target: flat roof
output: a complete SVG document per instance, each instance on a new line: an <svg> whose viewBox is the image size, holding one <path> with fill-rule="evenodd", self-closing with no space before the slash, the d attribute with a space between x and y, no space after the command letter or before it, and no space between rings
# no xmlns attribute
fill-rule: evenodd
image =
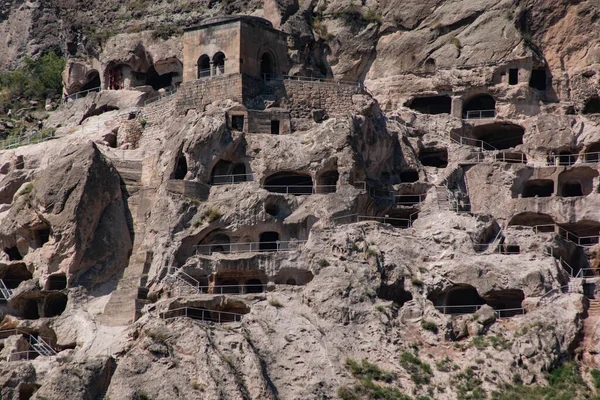
<svg viewBox="0 0 600 400"><path fill-rule="evenodd" d="M245 15L226 15L222 16L211 17L203 20L200 23L200 24L184 28L184 31L189 31L201 29L208 27L217 25L226 24L238 21L246 21L256 23L264 26L271 29L274 29L272 23L268 20L264 18L255 16Z"/></svg>

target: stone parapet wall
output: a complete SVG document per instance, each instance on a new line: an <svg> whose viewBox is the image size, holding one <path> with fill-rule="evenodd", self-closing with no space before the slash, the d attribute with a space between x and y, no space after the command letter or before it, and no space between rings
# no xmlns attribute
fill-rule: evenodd
<svg viewBox="0 0 600 400"><path fill-rule="evenodd" d="M160 140L163 135L163 131L161 128L163 122L174 114L177 94L160 100L141 109L141 116L146 120L146 124L143 130L140 140L140 145L146 145L154 140Z"/></svg>
<svg viewBox="0 0 600 400"><path fill-rule="evenodd" d="M190 109L202 109L207 105L215 101L230 99L238 102L242 102L242 74L227 75L197 80L183 83L179 88L176 98L177 98L175 106L177 112L184 113Z"/></svg>
<svg viewBox="0 0 600 400"><path fill-rule="evenodd" d="M327 82L310 81L282 80L283 94L281 101L281 107L289 109L292 118L310 118L312 110L324 110L330 116L337 116L348 115L352 109L352 96L363 92L361 88L357 86L345 84L339 84Z"/></svg>

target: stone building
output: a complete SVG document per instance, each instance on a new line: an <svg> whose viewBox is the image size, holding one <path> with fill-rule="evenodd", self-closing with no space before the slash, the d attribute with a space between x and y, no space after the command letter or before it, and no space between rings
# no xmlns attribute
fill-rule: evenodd
<svg viewBox="0 0 600 400"><path fill-rule="evenodd" d="M283 75L287 73L287 42L286 34L273 28L271 23L263 18L248 16L223 16L204 20L201 25L185 29L183 40L184 44L184 82L225 74L235 74L240 73L263 78L269 78Z"/></svg>

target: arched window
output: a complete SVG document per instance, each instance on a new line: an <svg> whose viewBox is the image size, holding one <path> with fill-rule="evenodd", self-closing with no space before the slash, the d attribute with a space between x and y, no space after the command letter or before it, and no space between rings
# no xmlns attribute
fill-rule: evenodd
<svg viewBox="0 0 600 400"><path fill-rule="evenodd" d="M221 75L225 73L225 54L222 52L217 52L213 57L213 65L215 69L214 74L215 75Z"/></svg>
<svg viewBox="0 0 600 400"><path fill-rule="evenodd" d="M209 77L211 76L210 59L208 55L204 54L199 57L197 64L198 68L198 78Z"/></svg>
<svg viewBox="0 0 600 400"><path fill-rule="evenodd" d="M275 63L275 58L270 52L266 52L262 54L260 61L260 69L261 77L266 80L273 78L276 72Z"/></svg>
<svg viewBox="0 0 600 400"><path fill-rule="evenodd" d="M245 164L241 163L239 163L234 165L232 170L233 180L234 183L244 182L248 181L248 177L246 168Z"/></svg>

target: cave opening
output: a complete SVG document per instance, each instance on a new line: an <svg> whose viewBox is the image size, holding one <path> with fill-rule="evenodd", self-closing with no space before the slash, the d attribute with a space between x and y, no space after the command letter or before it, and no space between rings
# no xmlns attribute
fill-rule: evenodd
<svg viewBox="0 0 600 400"><path fill-rule="evenodd" d="M50 228L44 227L46 228L41 228L34 231L34 235L36 244L39 247L41 247L50 240L51 232Z"/></svg>
<svg viewBox="0 0 600 400"><path fill-rule="evenodd" d="M550 197L554 192L554 183L552 180L540 179L538 180L530 180L525 182L523 187L522 198L541 197Z"/></svg>
<svg viewBox="0 0 600 400"><path fill-rule="evenodd" d="M419 181L419 174L416 170L412 169L411 169L400 172L399 176L401 184L402 183L413 183Z"/></svg>
<svg viewBox="0 0 600 400"><path fill-rule="evenodd" d="M429 148L424 148L419 153L419 159L422 165L425 166L439 168L446 168L448 164L448 152L446 148L441 149Z"/></svg>
<svg viewBox="0 0 600 400"><path fill-rule="evenodd" d="M93 89L97 89L94 91L98 91L100 90L101 82L99 72L96 70L90 70L86 75L87 82L82 86L81 91L87 91Z"/></svg>
<svg viewBox="0 0 600 400"><path fill-rule="evenodd" d="M495 117L495 113L496 101L491 95L487 94L480 94L472 97L464 104L463 111L463 118L468 119L491 118Z"/></svg>
<svg viewBox="0 0 600 400"><path fill-rule="evenodd" d="M244 163L238 163L233 166L232 170L233 180L234 183L239 183L249 181L246 166Z"/></svg>
<svg viewBox="0 0 600 400"><path fill-rule="evenodd" d="M471 306L480 306L486 304L485 300L480 297L476 289L470 285L459 285L452 288L447 292L444 303L444 308L443 310L445 314L457 314L472 313L476 311L476 307Z"/></svg>
<svg viewBox="0 0 600 400"><path fill-rule="evenodd" d="M297 283L295 279L293 278L289 278L285 283L286 285L290 285L293 286L297 285Z"/></svg>
<svg viewBox="0 0 600 400"><path fill-rule="evenodd" d="M473 128L473 137L484 142L483 146L487 150L504 150L515 147L523 143L523 137L525 133L525 129L521 126L509 123L494 123L492 124L480 125ZM486 143L490 146L486 148Z"/></svg>
<svg viewBox="0 0 600 400"><path fill-rule="evenodd" d="M224 234L216 234L211 241L215 244L210 246L210 253L231 253L231 248L230 239L228 235Z"/></svg>
<svg viewBox="0 0 600 400"><path fill-rule="evenodd" d="M246 281L245 285L246 293L260 293L264 292L264 285L262 281L258 279L250 279Z"/></svg>
<svg viewBox="0 0 600 400"><path fill-rule="evenodd" d="M240 292L240 286L238 281L234 279L223 279L218 286L222 286L218 292L224 294L239 294Z"/></svg>
<svg viewBox="0 0 600 400"><path fill-rule="evenodd" d="M547 87L547 74L546 69L537 68L532 70L529 85L532 88L541 91L545 91Z"/></svg>
<svg viewBox="0 0 600 400"><path fill-rule="evenodd" d="M40 385L32 384L27 384L21 383L18 387L18 400L30 400L31 398L38 389Z"/></svg>
<svg viewBox="0 0 600 400"><path fill-rule="evenodd" d="M438 96L417 97L407 103L408 107L423 114L430 114L434 115L441 114L450 114L452 101L449 95L442 95Z"/></svg>
<svg viewBox="0 0 600 400"><path fill-rule="evenodd" d="M561 190L561 196L564 197L580 197L584 195L583 192L581 183L577 182L567 182L562 185Z"/></svg>
<svg viewBox="0 0 600 400"><path fill-rule="evenodd" d="M509 71L509 77L508 81L509 85L514 85L518 84L519 71L518 68L510 68Z"/></svg>
<svg viewBox="0 0 600 400"><path fill-rule="evenodd" d="M280 238L279 233L271 231L267 231L260 234L259 245L259 251L278 251L278 243Z"/></svg>
<svg viewBox="0 0 600 400"><path fill-rule="evenodd" d="M266 178L263 188L271 193L283 193L295 195L309 195L313 193L313 181L311 176L307 174L290 171L286 171L282 172L276 173Z"/></svg>
<svg viewBox="0 0 600 400"><path fill-rule="evenodd" d="M585 151L585 162L588 163L596 163L600 161L600 142L596 142L588 146Z"/></svg>
<svg viewBox="0 0 600 400"><path fill-rule="evenodd" d="M67 286L67 280L66 275L61 273L61 274L50 275L46 283L46 290L62 290L66 288Z"/></svg>
<svg viewBox="0 0 600 400"><path fill-rule="evenodd" d="M337 170L330 170L332 171L327 171L323 173L320 177L318 181L317 187L318 189L318 193L323 194L335 193L337 188L337 183L339 179L339 174Z"/></svg>
<svg viewBox="0 0 600 400"><path fill-rule="evenodd" d="M35 299L28 299L23 306L22 315L24 319L38 319L40 318L38 305L38 301Z"/></svg>
<svg viewBox="0 0 600 400"><path fill-rule="evenodd" d="M25 264L20 264L16 265L12 265L5 273L2 279L8 289L15 289L19 286L21 282L26 281L32 279L32 273L26 268Z"/></svg>
<svg viewBox="0 0 600 400"><path fill-rule="evenodd" d="M152 86L153 89L158 91L159 89L166 88L170 88L173 82L173 78L177 74L174 72L169 72L159 75L152 65L146 73L146 84Z"/></svg>
<svg viewBox="0 0 600 400"><path fill-rule="evenodd" d="M595 114L600 113L600 99L598 96L594 96L587 100L584 105L583 114Z"/></svg>
<svg viewBox="0 0 600 400"><path fill-rule="evenodd" d="M188 170L187 162L185 156L181 155L179 155L177 159L176 166L173 174L173 178L171 179L179 180L183 180L187 174Z"/></svg>
<svg viewBox="0 0 600 400"><path fill-rule="evenodd" d="M510 226L520 226L535 227L537 232L544 233L548 233L555 232L555 222L551 216L547 214L531 212L523 212L525 213L520 213L512 217L508 224Z"/></svg>
<svg viewBox="0 0 600 400"><path fill-rule="evenodd" d="M279 135L281 130L280 129L280 121L278 120L271 120L270 129L270 133L274 135Z"/></svg>
<svg viewBox="0 0 600 400"><path fill-rule="evenodd" d="M44 302L43 313L46 318L58 316L62 314L65 310L67 305L68 299L67 295L62 293L58 293L47 296Z"/></svg>
<svg viewBox="0 0 600 400"><path fill-rule="evenodd" d="M390 285L381 284L377 291L377 296L384 300L392 301L401 307L408 301L412 300L413 298L412 294L404 289L404 280L399 280Z"/></svg>
<svg viewBox="0 0 600 400"><path fill-rule="evenodd" d="M4 253L8 256L10 261L16 261L21 260L24 258L23 257L16 246L12 246L14 247L4 248Z"/></svg>

